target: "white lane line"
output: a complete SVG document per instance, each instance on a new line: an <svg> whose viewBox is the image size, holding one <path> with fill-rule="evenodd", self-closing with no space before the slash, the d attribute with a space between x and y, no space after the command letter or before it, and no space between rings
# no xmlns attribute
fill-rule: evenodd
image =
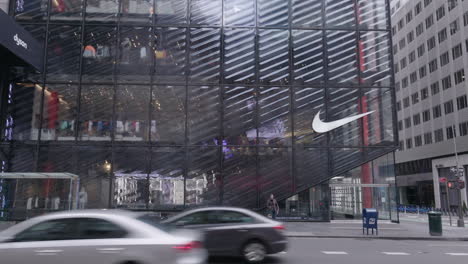
<svg viewBox="0 0 468 264"><path fill-rule="evenodd" d="M323 253L329 255L348 255L348 253L343 251L320 251Z"/></svg>
<svg viewBox="0 0 468 264"><path fill-rule="evenodd" d="M468 256L468 253L445 253L446 255L457 256Z"/></svg>
<svg viewBox="0 0 468 264"><path fill-rule="evenodd" d="M406 255L410 255L409 253L401 252L382 252L383 254L388 255L398 255L402 256Z"/></svg>

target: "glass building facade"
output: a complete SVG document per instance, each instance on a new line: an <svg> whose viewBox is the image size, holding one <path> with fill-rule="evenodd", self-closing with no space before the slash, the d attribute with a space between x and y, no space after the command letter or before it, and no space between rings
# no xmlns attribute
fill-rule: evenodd
<svg viewBox="0 0 468 264"><path fill-rule="evenodd" d="M390 213L394 187L393 154L396 146L393 75L391 57L391 42L387 0L17 0L11 2L11 14L44 45L45 69L43 73L14 69L17 77L3 91L1 161L5 172L68 172L79 176L78 208L121 208L163 210L218 204L240 206L258 210L265 207L267 197L272 193L280 200L284 215L305 215L320 220L330 219L330 211L350 202L353 209L383 202ZM69 185L58 180L38 180L25 183L2 180L3 208L59 208L61 202L50 204L52 199L67 199ZM318 112L322 120L331 121L367 112L372 114L326 133L316 133L310 125Z"/></svg>

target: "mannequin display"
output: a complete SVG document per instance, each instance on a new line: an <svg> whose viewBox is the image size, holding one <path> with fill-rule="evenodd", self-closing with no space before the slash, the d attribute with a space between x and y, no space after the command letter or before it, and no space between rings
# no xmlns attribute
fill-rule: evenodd
<svg viewBox="0 0 468 264"><path fill-rule="evenodd" d="M60 199L59 197L55 197L52 201L52 204L51 209L55 210L59 210L60 203Z"/></svg>
<svg viewBox="0 0 468 264"><path fill-rule="evenodd" d="M79 202L78 207L78 209L85 209L87 204L88 196L86 191L84 187L82 187L79 193L78 202Z"/></svg>
<svg viewBox="0 0 468 264"><path fill-rule="evenodd" d="M27 200L26 208L27 210L31 210L32 208L33 198L31 197L30 196Z"/></svg>

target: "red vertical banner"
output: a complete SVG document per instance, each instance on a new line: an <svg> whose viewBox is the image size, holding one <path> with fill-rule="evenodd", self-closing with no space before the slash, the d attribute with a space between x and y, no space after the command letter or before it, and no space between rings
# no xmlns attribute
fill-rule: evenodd
<svg viewBox="0 0 468 264"><path fill-rule="evenodd" d="M361 184L369 184L373 183L372 178L372 169L370 163L367 163L361 166ZM364 187L362 190L362 194L363 208L373 208L372 197L372 188L368 187ZM369 145L369 116L365 116L362 120L363 127L362 132L363 130L363 145L364 147ZM365 113L368 112L367 97L363 96L361 99L361 113Z"/></svg>
<svg viewBox="0 0 468 264"><path fill-rule="evenodd" d="M55 129L58 117L59 106L59 102L58 93L56 92L51 92L50 95L48 103L47 114L48 112L48 128L51 129Z"/></svg>

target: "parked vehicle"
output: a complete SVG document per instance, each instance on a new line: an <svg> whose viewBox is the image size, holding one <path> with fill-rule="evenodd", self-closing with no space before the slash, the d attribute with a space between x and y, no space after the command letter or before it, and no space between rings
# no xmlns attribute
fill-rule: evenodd
<svg viewBox="0 0 468 264"><path fill-rule="evenodd" d="M247 262L256 263L263 261L268 254L273 254L285 251L288 243L284 233L284 225L278 222L246 209L226 207L209 207L197 209L187 211L172 217L162 222L173 226L194 229L199 229L205 231L205 245L208 251L211 256L243 256Z"/></svg>
<svg viewBox="0 0 468 264"><path fill-rule="evenodd" d="M155 222L146 214L115 210L84 210L56 213L36 217L16 225L0 233L0 249L1 263L10 264L16 263L57 264L109 263L160 264L175 263L194 264L205 263L207 256L207 251L203 248L201 232L189 230L172 230Z"/></svg>

